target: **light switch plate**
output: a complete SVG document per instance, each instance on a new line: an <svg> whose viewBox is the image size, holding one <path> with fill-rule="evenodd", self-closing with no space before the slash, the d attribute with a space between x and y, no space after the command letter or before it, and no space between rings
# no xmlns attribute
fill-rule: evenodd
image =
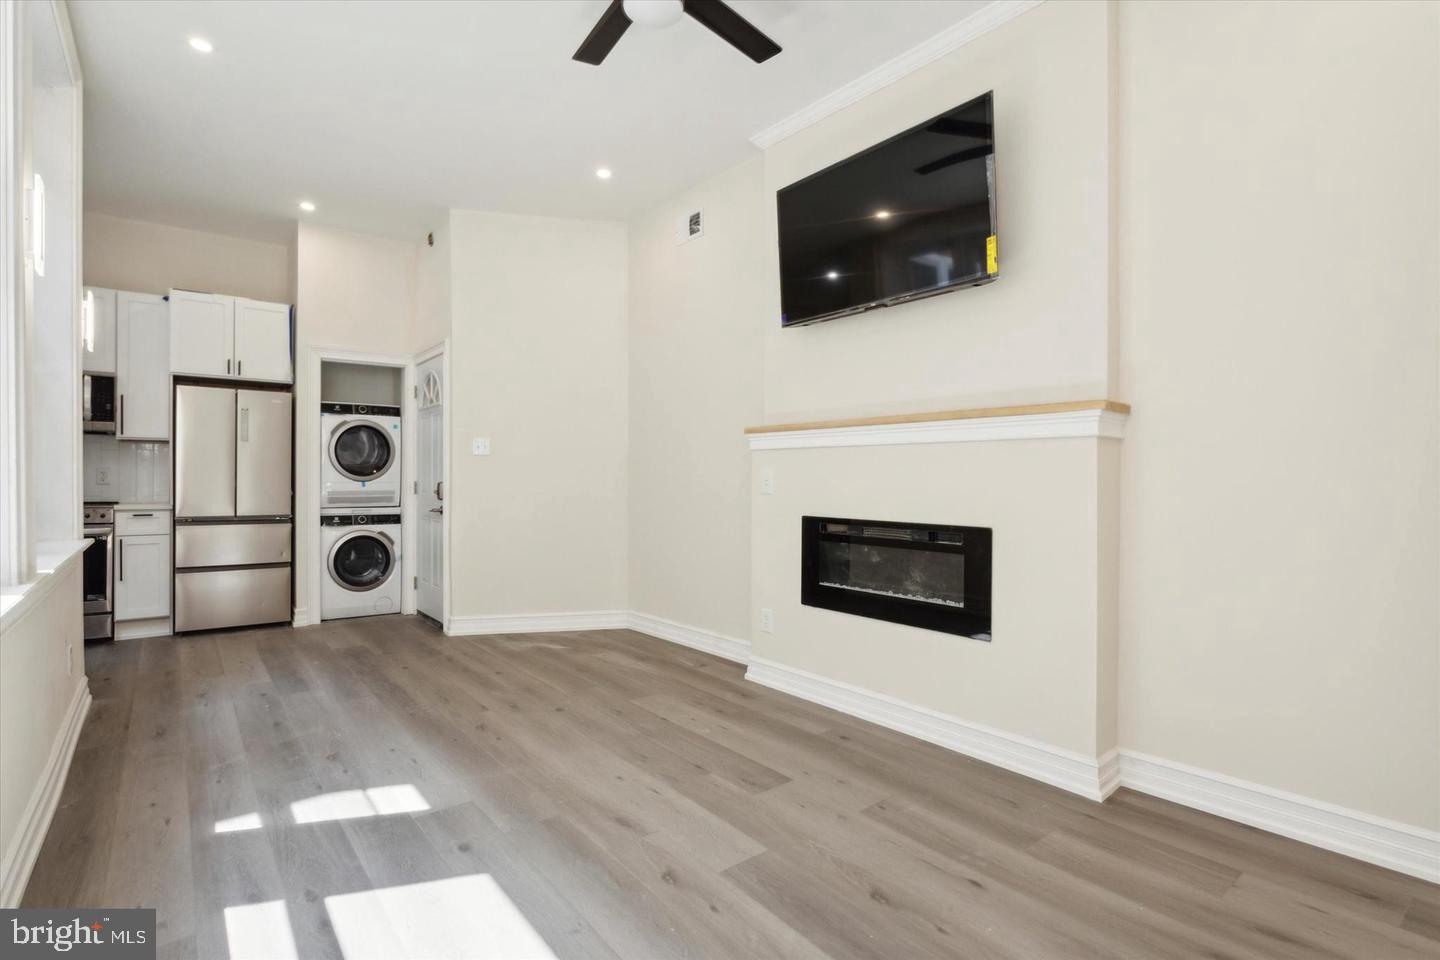
<svg viewBox="0 0 1440 960"><path fill-rule="evenodd" d="M490 455L491 450L489 438L474 438L472 441L472 454L476 456L486 456Z"/></svg>
<svg viewBox="0 0 1440 960"><path fill-rule="evenodd" d="M760 478L761 493L764 495L773 495L775 492L775 482L773 468L766 467L761 469Z"/></svg>
<svg viewBox="0 0 1440 960"><path fill-rule="evenodd" d="M764 632L768 633L773 632L773 611L767 607L760 610L760 629Z"/></svg>

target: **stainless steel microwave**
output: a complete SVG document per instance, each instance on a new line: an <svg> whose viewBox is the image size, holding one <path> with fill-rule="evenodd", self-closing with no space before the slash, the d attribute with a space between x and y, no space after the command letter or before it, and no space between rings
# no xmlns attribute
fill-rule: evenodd
<svg viewBox="0 0 1440 960"><path fill-rule="evenodd" d="M116 433L116 378L112 375L85 373L83 377L83 428L83 433L112 434Z"/></svg>

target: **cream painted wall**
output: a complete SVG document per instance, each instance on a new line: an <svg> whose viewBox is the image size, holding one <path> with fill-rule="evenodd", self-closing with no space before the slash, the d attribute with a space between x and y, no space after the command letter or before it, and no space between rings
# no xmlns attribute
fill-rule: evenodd
<svg viewBox="0 0 1440 960"><path fill-rule="evenodd" d="M766 220L754 242L768 253L765 267L753 282L764 284L768 305L756 319L764 332L764 413L768 423L885 412L1106 397L1108 390L1111 256L1110 11L1102 1L1047 3L908 76L775 145L765 152ZM769 193L993 88L995 97L1000 280L895 309L800 328L781 330L774 205Z"/></svg>
<svg viewBox="0 0 1440 960"><path fill-rule="evenodd" d="M173 287L240 296L269 302L294 303L295 288L295 252L289 245L259 242L229 236L116 217L88 210L84 216L84 281L88 285L164 295Z"/></svg>
<svg viewBox="0 0 1440 960"><path fill-rule="evenodd" d="M1135 404L1125 441L1095 461L1100 490L1093 552L1100 558L1095 634L1123 639L1097 651L1095 744L1117 727L1120 746L1413 825L1440 827L1440 497L1440 229L1437 225L1438 9L1435 4L1047 4L768 150L759 197L713 190L742 167L695 189L712 224L759 204L764 213L751 245L767 257L757 274L733 269L727 285L677 272L672 253L642 234L663 224L664 210L637 221L632 246L632 336L661 326L667 304L700 304L718 316L762 299L763 401L744 389L722 399L737 422L759 401L766 420L1108 395ZM992 86L997 96L1002 279L995 284L880 314L779 331L771 190ZM845 464L840 485L797 465L807 452L774 452L780 493L755 500L754 591L746 621L768 602L801 618L777 620L774 639L747 628L758 654L1076 748L1093 736L1067 727L1074 703L1007 715L992 691L947 686L968 659L994 658L998 647L954 652L935 639L883 624L865 629L795 605L792 568L797 511L793 484L820 483L820 502L958 517L959 507L923 490L887 503L866 466ZM682 449L681 465L706 462L713 474L659 495L643 474L666 465L663 450L702 406L687 381L648 369L690 353L702 362L714 343L632 344L632 598L641 611L675 589L659 539L677 504L735 481L724 438ZM722 599L675 602L671 618L730 633L741 600L721 571ZM880 635L908 646L890 663L869 658L863 640ZM1337 117L1366 117L1364 136L1336 136Z"/></svg>
<svg viewBox="0 0 1440 960"><path fill-rule="evenodd" d="M415 353L416 254L413 242L303 224L297 230L296 365L296 560L295 564L296 620L303 622L319 619L320 611L312 608L311 588L320 571L319 542L319 437L320 369L315 350L322 349L388 355L404 360Z"/></svg>
<svg viewBox="0 0 1440 960"><path fill-rule="evenodd" d="M765 212L762 163L758 157L700 185L630 225L631 284L629 314L629 592L633 610L734 637L749 637L749 457L742 430L761 419L759 318L766 307L757 279L770 267L765 248L754 240L762 234ZM684 244L676 242L676 225L697 208L705 213L704 236Z"/></svg>
<svg viewBox="0 0 1440 960"><path fill-rule="evenodd" d="M86 681L83 659L84 640L81 558L77 555L55 573L56 582L35 587L48 591L0 635L0 863L9 871L17 870L21 829L42 782L51 758L63 740L69 710ZM12 881L12 873L0 871L0 884ZM15 906L0 899L0 905Z"/></svg>
<svg viewBox="0 0 1440 960"><path fill-rule="evenodd" d="M416 289L415 324L413 339L417 351L436 345L449 336L451 309L451 246L448 217L432 231L434 246L427 245L423 240L416 246L415 256L417 276Z"/></svg>
<svg viewBox="0 0 1440 960"><path fill-rule="evenodd" d="M1121 741L1130 748L1412 824L1440 828L1440 454L1440 74L1440 7L1433 3L1187 4L1126 3L1121 13L1123 394L1136 407L1124 446Z"/></svg>
<svg viewBox="0 0 1440 960"><path fill-rule="evenodd" d="M613 610L626 608L627 467L627 232L624 224L458 211L451 212L452 265L451 496L452 618L504 614ZM487 458L470 455L472 437L490 437L493 451Z"/></svg>
<svg viewBox="0 0 1440 960"><path fill-rule="evenodd" d="M1097 669L1110 638L1101 638L1098 584L1105 575L1096 546L1099 537L1102 461L1114 456L1112 440L1067 439L768 451L752 452L753 529L752 586L755 620L751 625L754 655L891 696L912 704L1092 757L1114 746L1114 729L1097 700ZM992 643L804 606L800 602L801 516L866 518L991 527L993 531ZM776 493L759 496L759 471L771 469ZM759 630L758 609L774 610L773 633Z"/></svg>

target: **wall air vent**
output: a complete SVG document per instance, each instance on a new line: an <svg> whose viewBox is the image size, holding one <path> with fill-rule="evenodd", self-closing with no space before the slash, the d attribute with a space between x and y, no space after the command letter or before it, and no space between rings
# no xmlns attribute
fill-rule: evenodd
<svg viewBox="0 0 1440 960"><path fill-rule="evenodd" d="M704 230L704 220L702 211L697 210L685 216L677 226L677 242L687 242L703 236Z"/></svg>

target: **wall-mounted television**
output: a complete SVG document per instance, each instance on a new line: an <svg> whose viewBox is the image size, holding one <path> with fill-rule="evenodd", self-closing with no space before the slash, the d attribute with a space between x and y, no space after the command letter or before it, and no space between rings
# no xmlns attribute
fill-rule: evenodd
<svg viewBox="0 0 1440 960"><path fill-rule="evenodd" d="M990 282L998 277L992 95L991 91L777 192L783 327L808 324Z"/></svg>

